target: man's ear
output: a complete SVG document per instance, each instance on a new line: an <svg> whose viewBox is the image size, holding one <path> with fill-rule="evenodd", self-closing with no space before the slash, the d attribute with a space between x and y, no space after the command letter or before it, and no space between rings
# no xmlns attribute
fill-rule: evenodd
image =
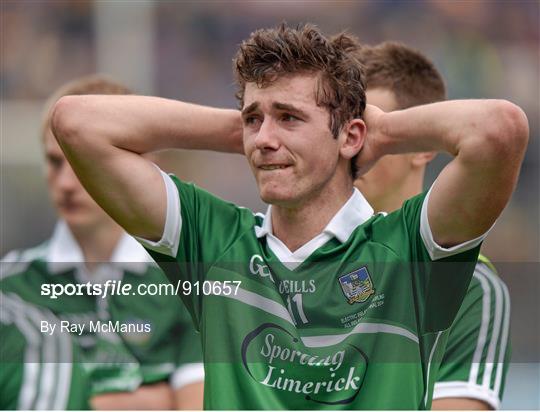
<svg viewBox="0 0 540 412"><path fill-rule="evenodd" d="M411 162L414 167L420 167L425 166L435 158L437 154L436 152L421 152L417 153L414 153L411 159Z"/></svg>
<svg viewBox="0 0 540 412"><path fill-rule="evenodd" d="M351 159L359 153L363 146L367 132L366 123L361 119L353 119L347 123L341 132L345 134L343 142L340 148L340 155L346 159Z"/></svg>

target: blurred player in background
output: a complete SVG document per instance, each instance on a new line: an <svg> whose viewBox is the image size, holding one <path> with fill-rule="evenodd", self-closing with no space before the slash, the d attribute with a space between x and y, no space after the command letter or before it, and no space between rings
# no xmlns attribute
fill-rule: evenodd
<svg viewBox="0 0 540 412"><path fill-rule="evenodd" d="M487 259L481 256L463 303L451 328L445 353L437 378L434 391L432 409L499 409L502 398L510 354L508 342L510 303L507 288ZM442 78L432 62L419 52L401 44L388 42L372 47L363 47L358 56L365 66L367 89L367 102L387 112L445 100L445 86ZM404 202L422 192L426 165L435 155L434 151L386 156L381 158L370 171L356 179L355 185L366 197L376 212L392 212L400 208Z"/></svg>
<svg viewBox="0 0 540 412"><path fill-rule="evenodd" d="M442 354L442 344L463 300L476 264L481 242L512 194L528 140L528 122L522 111L510 102L492 100L443 102L390 113L365 105L361 63L351 55L358 44L346 34L330 40L312 25L293 29L285 26L255 32L242 44L235 60L240 99L244 149L257 182L262 200L272 204L264 217L223 201L196 187L161 172L141 155L164 148L217 149L241 152L238 112L208 108L165 99L137 96L72 96L61 99L55 106L52 123L55 136L89 192L129 233L139 236L172 279L205 282L216 289L210 294L193 293L184 300L202 334L205 357L205 406L209 408L270 409L294 408L405 409L430 408L434 377L429 368ZM376 214L353 184L357 156L363 173L385 154L443 150L455 155L428 193L411 198L400 210L386 216ZM242 282L235 292L225 288L225 281Z"/></svg>
<svg viewBox="0 0 540 412"><path fill-rule="evenodd" d="M31 305L14 294L0 293L1 308L0 313L0 410L46 410L89 409L89 379L82 362L78 345L69 333L49 335L41 333L40 322L46 321L59 327L61 321L46 309Z"/></svg>
<svg viewBox="0 0 540 412"><path fill-rule="evenodd" d="M155 296L135 294L128 296L59 296L55 299L40 293L42 284L70 284L102 283L112 280L132 284L134 289L141 284L167 284L167 280L139 243L129 236L98 206L81 185L50 130L50 108L61 96L73 94L130 94L130 90L115 82L100 76L89 76L69 83L58 90L50 99L46 107L42 132L42 139L46 160L46 171L49 193L60 218L50 240L32 249L10 252L3 261L4 271L0 285L2 290L14 292L31 303L48 308L60 318L85 329L76 337L84 356L85 366L91 378L92 407L98 409L201 409L204 375L199 338L195 332L188 313L177 296L167 295ZM90 332L90 322L118 322L131 328L118 333L107 331ZM19 264L8 266L12 261Z"/></svg>

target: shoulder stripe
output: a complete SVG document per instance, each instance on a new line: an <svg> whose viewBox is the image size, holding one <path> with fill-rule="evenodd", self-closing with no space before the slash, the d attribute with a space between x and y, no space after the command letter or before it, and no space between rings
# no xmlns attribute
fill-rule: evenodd
<svg viewBox="0 0 540 412"><path fill-rule="evenodd" d="M490 312L491 298L489 284L486 278L480 275L476 269L473 276L479 280L483 291L482 302L482 318L476 347L473 355L471 368L469 376L469 380L470 384L476 384L478 378L479 368L481 358L485 344L486 344L490 318Z"/></svg>
<svg viewBox="0 0 540 412"><path fill-rule="evenodd" d="M495 382L494 386L494 390L500 397L500 392L502 380L502 375L504 368L504 361L506 353L509 336L509 329L511 308L511 304L508 289L506 285L501 280L500 284L502 288L503 292L505 306L504 311L503 329L501 340L501 345L499 353L498 363Z"/></svg>
<svg viewBox="0 0 540 412"><path fill-rule="evenodd" d="M46 261L48 250L48 241L38 246L24 250L14 250L6 254L0 261L0 280L25 271L32 262L38 260Z"/></svg>
<svg viewBox="0 0 540 412"><path fill-rule="evenodd" d="M503 310L503 297L499 282L494 281L492 278L493 276L486 267L480 267L476 269L487 277L491 283L495 293L495 313L493 321L493 329L491 338L488 349L482 382L482 386L489 389L491 386L491 376L493 371L495 358L496 354L497 344L498 343L501 331Z"/></svg>
<svg viewBox="0 0 540 412"><path fill-rule="evenodd" d="M505 285L490 269L486 264L477 264L474 275L480 282L483 290L482 307L482 322L469 376L470 384L480 385L486 389L494 389L499 394L504 366L504 362L509 330L509 296ZM480 382L478 382L480 364L484 364L484 371ZM488 342L488 336L491 325L491 335ZM487 353L483 356L487 348ZM496 363L497 352L498 351L498 356ZM494 379L494 385L491 384Z"/></svg>
<svg viewBox="0 0 540 412"><path fill-rule="evenodd" d="M52 409L53 393L53 385L56 381L55 370L58 361L57 359L51 360L47 359L44 364L42 364L41 370L39 390L33 409L40 410ZM45 339L45 355L54 356L54 347L51 348L51 342L49 339Z"/></svg>
<svg viewBox="0 0 540 412"><path fill-rule="evenodd" d="M53 405L52 409L57 410L67 410L69 401L69 395L71 391L71 384L73 363L63 362L58 364L59 370L58 382L56 394ZM69 345L69 350L71 354L71 345Z"/></svg>
<svg viewBox="0 0 540 412"><path fill-rule="evenodd" d="M20 314L15 316L14 322L27 340L27 343L24 358L24 362L23 381L19 395L18 408L25 410L34 409L34 401L37 395L37 390L39 382L39 376L41 371L40 356L40 348L42 344L39 334L32 326L26 318Z"/></svg>
<svg viewBox="0 0 540 412"><path fill-rule="evenodd" d="M27 340L24 362L23 381L19 396L18 409L53 409L58 410L67 409L70 390L72 367L72 344L70 336L59 332L52 335L45 335L41 333L38 323L42 320L57 321L53 314L46 309L38 308L27 303L14 294L2 294L2 305L6 312L11 312L11 320L18 328Z"/></svg>

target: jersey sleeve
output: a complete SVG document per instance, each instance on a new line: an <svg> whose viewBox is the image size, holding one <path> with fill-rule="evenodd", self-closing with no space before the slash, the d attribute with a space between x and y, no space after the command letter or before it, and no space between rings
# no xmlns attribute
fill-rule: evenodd
<svg viewBox="0 0 540 412"><path fill-rule="evenodd" d="M435 386L433 399L448 398L473 398L487 403L491 408L496 409L500 407L510 355L509 334L510 312L510 302L507 287L488 264L479 262L476 266L474 275L462 305L450 330L447 344Z"/></svg>
<svg viewBox="0 0 540 412"><path fill-rule="evenodd" d="M161 170L159 170L165 185L166 191L167 202L165 226L161 239L157 242L148 240L140 237L134 237L153 255L159 256L161 255L175 258L177 253L182 226L182 219L180 201L180 195L177 187L172 178Z"/></svg>
<svg viewBox="0 0 540 412"><path fill-rule="evenodd" d="M400 257L402 268L396 268L401 272L407 272L411 274L412 289L415 296L415 308L419 321L419 328L422 333L432 333L448 329L452 323L458 311L467 289L477 260L479 249L484 236L478 238L450 248L444 248L434 242L427 215L427 205L429 201L429 192L414 197L405 202L402 208L383 219L386 228L380 234L380 241L386 244Z"/></svg>
<svg viewBox="0 0 540 412"><path fill-rule="evenodd" d="M171 283L176 286L179 294L191 314L195 327L199 330L204 296L202 288L208 271L232 244L246 231L253 230L255 218L250 211L227 202L190 183L184 183L174 176L162 173L167 189L167 214L163 237L157 242L151 242L138 238L143 245L163 270Z"/></svg>

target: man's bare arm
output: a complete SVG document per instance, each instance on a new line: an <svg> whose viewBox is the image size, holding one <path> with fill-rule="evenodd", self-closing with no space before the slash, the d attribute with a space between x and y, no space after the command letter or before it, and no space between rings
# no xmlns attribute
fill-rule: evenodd
<svg viewBox="0 0 540 412"><path fill-rule="evenodd" d="M131 234L151 240L160 240L164 228L166 212L166 190L159 172L152 163L142 157L143 154L158 150L173 148L196 149L243 153L241 119L238 111L210 108L161 98L141 96L84 95L63 97L55 105L52 116L52 130L75 172L87 190L103 209Z"/></svg>
<svg viewBox="0 0 540 412"><path fill-rule="evenodd" d="M468 398L441 398L432 401L432 410L492 410L491 406L484 402L480 400Z"/></svg>
<svg viewBox="0 0 540 412"><path fill-rule="evenodd" d="M498 100L458 100L438 103L387 113L369 105L365 117L368 129L368 136L359 157L360 170L365 170L384 154L430 151L445 151L455 157L440 174L433 186L428 204L428 219L435 242L444 247L449 247L476 238L484 233L491 227L506 205L515 187L528 140L528 122L522 110L510 102Z"/></svg>
<svg viewBox="0 0 540 412"><path fill-rule="evenodd" d="M92 397L91 402L92 409L99 410L168 410L174 409L173 392L167 382L162 382L154 384L141 386L133 392L123 392L102 394Z"/></svg>
<svg viewBox="0 0 540 412"><path fill-rule="evenodd" d="M184 386L180 388L173 391L174 402L173 409L182 410L203 410L204 386L204 382L196 382Z"/></svg>

